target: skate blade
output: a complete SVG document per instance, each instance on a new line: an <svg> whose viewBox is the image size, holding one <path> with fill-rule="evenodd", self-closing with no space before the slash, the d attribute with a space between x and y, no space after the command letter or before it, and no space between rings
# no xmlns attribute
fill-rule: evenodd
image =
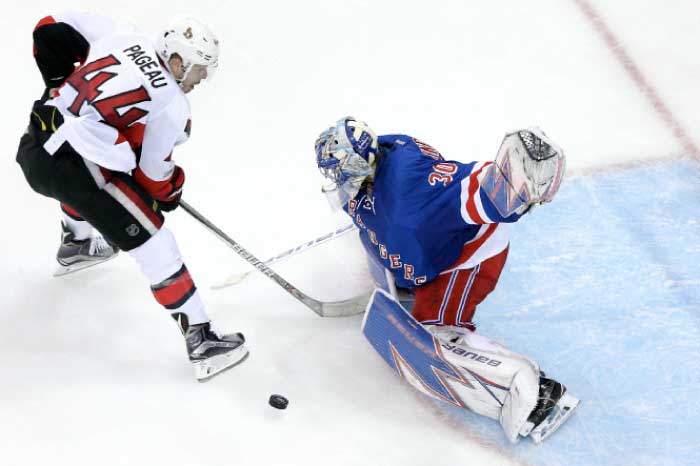
<svg viewBox="0 0 700 466"><path fill-rule="evenodd" d="M195 369L195 377L200 382L207 382L215 376L221 374L229 369L238 365L247 359L249 351L244 344L230 352L204 361L199 361L193 364Z"/></svg>
<svg viewBox="0 0 700 466"><path fill-rule="evenodd" d="M548 417L529 434L535 444L539 444L559 429L568 419L580 405L580 400L572 395L571 396L567 390L557 403Z"/></svg>
<svg viewBox="0 0 700 466"><path fill-rule="evenodd" d="M96 261L83 261L73 264L65 266L59 264L53 275L54 277L58 277L70 274L106 262L115 258L119 254L115 254L107 259Z"/></svg>

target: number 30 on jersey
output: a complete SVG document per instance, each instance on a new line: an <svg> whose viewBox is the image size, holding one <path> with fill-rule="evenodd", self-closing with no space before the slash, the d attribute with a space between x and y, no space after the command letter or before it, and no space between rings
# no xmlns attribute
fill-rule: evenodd
<svg viewBox="0 0 700 466"><path fill-rule="evenodd" d="M428 177L428 183L432 186L437 186L439 183L443 186L448 186L453 180L453 175L457 172L457 168L456 164L450 163L438 163L433 166L433 170Z"/></svg>

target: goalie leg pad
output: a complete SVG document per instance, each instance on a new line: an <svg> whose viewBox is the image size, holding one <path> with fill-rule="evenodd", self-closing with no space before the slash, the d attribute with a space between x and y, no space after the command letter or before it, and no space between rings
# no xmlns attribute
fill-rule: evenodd
<svg viewBox="0 0 700 466"><path fill-rule="evenodd" d="M511 443L516 443L519 439L519 435L526 436L530 433L531 427L526 424L529 416L535 408L539 391L539 376L531 371L526 371L517 372L513 378L509 392L500 414L499 420L504 431L507 437Z"/></svg>
<svg viewBox="0 0 700 466"><path fill-rule="evenodd" d="M483 337L473 337L472 341L483 346L479 348L466 345L464 335L447 334L454 327L432 327L430 332L414 318L389 294L377 289L369 302L362 328L363 333L376 350L393 369L416 389L429 396L475 412L493 419L500 420L510 439L514 431L515 439L537 401L539 369L536 364ZM508 412L504 418L503 409L506 405Z"/></svg>
<svg viewBox="0 0 700 466"><path fill-rule="evenodd" d="M377 288L373 294L368 304L362 326L363 333L370 343L385 361L393 369L416 389L429 396L461 407L465 406L456 392L455 386L463 382L461 375L444 358L438 341L419 323L387 292Z"/></svg>
<svg viewBox="0 0 700 466"><path fill-rule="evenodd" d="M536 406L539 387L539 365L531 359L511 351L501 344L477 333L461 327L443 326L431 326L430 330L442 343L447 360L457 367L483 380L487 380L496 386L502 387L502 405L494 418L499 420L508 439L514 443L518 441L518 436L524 428L530 414ZM482 363L488 359L487 365Z"/></svg>
<svg viewBox="0 0 700 466"><path fill-rule="evenodd" d="M516 372L511 382L501 410L497 418L500 422L509 440L514 443L519 440L519 436L524 437L530 436L535 443L540 443L552 434L570 418L580 403L579 399L572 395L562 384L551 379L544 378L544 374L539 369L538 363L528 357L512 352L504 346L484 336L461 327L435 326L427 329L440 340L466 349L471 348L498 355L509 359L520 360L522 368ZM445 353L448 359L455 364L460 363L450 360L449 355ZM489 375L496 379L498 374ZM545 417L541 419L541 413L545 413ZM443 348L449 347L443 343Z"/></svg>

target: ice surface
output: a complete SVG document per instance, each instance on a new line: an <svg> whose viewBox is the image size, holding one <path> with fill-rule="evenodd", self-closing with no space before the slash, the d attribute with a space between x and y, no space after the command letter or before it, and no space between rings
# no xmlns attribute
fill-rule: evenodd
<svg viewBox="0 0 700 466"><path fill-rule="evenodd" d="M500 1L326 0L238 2L102 1L51 2L40 0L6 6L0 21L5 36L0 188L4 214L0 238L0 342L0 464L5 465L340 465L700 465L698 387L700 326L700 227L698 167L673 129L582 12L583 0ZM261 260L341 226L348 220L328 211L311 151L316 135L343 115L355 114L381 133L405 132L431 143L447 157L464 161L492 159L506 130L538 124L567 152L570 175L556 200L514 227L510 258L498 289L477 312L480 331L540 360L545 371L565 382L584 403L572 420L541 446L507 444L496 423L431 402L398 379L360 335L360 318L320 319L266 278L257 276L223 292L208 289L233 272L247 270L244 262L181 211L167 218L217 327L246 333L252 356L242 365L205 385L194 382L177 328L153 299L135 264L126 256L63 279L51 278L59 233L57 205L30 192L13 157L32 101L41 93L41 81L31 57L31 31L38 18L70 6L120 16L153 33L170 14L190 13L213 25L222 43L221 66L213 80L192 93L193 138L174 155L187 171L186 199ZM659 2L654 0L606 2L591 2L682 129L698 144L700 8L696 1ZM324 299L343 299L363 288L365 273L357 244L349 235L275 268L304 291ZM289 397L289 409L280 412L266 405L271 392Z"/></svg>
<svg viewBox="0 0 700 466"><path fill-rule="evenodd" d="M545 372L563 382L584 402L572 419L541 448L525 442L515 447L509 446L495 426L482 424L483 434L527 463L547 465L697 465L700 453L696 425L700 417L700 402L694 392L700 380L700 291L697 266L700 254L697 246L700 190L695 161L663 163L591 177L571 178L552 204L539 210L513 228L511 251L499 287L477 312L479 331L508 343L511 348L535 357ZM463 416L465 424L474 425L474 415Z"/></svg>

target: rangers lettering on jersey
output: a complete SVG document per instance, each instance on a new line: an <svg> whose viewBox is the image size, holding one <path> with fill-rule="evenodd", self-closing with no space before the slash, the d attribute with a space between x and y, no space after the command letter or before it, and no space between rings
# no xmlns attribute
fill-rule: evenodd
<svg viewBox="0 0 700 466"><path fill-rule="evenodd" d="M413 288L433 280L437 275L452 268L457 268L471 260L485 259L506 248L508 243L506 231L498 235L492 234L497 227L487 227L486 224L515 222L520 216L516 214L506 217L501 215L490 200L478 176L485 163L463 163L444 159L437 150L425 143L406 135L383 135L378 138L381 152L373 185L363 186L355 197L344 207L360 230L360 238L368 254L376 257L393 276L398 287Z"/></svg>
<svg viewBox="0 0 700 466"><path fill-rule="evenodd" d="M152 87L157 88L165 86L168 84L164 76L159 63L148 55L142 49L141 45L136 44L123 50L123 51L134 62L149 81ZM154 71L147 71L152 69Z"/></svg>
<svg viewBox="0 0 700 466"><path fill-rule="evenodd" d="M428 144L421 141L416 138L412 138L412 140L423 154L437 161L445 160L440 153L434 148Z"/></svg>
<svg viewBox="0 0 700 466"><path fill-rule="evenodd" d="M361 232L364 230L367 234L372 244L378 247L379 257L383 259L389 259L389 263L392 269L402 269L404 272L404 279L413 283L416 287L428 281L425 275L419 277L414 277L415 267L410 264L401 262L401 258L400 254L393 254L389 255L386 246L378 242L375 232L365 226L360 216L356 211L357 201L351 199L348 204L348 212L353 217Z"/></svg>

